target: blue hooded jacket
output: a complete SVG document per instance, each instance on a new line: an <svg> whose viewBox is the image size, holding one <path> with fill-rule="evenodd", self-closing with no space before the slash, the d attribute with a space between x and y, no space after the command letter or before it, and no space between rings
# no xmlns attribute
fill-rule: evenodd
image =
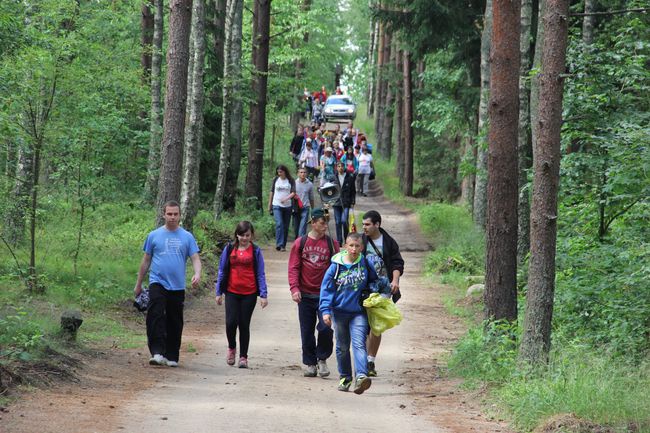
<svg viewBox="0 0 650 433"><path fill-rule="evenodd" d="M376 281L378 277L372 265L370 265L364 256L360 254L357 260L352 264L344 263L343 258L347 253L347 251L342 251L333 256L332 263L326 272L321 286L319 310L323 315L332 313L338 311L349 313L359 313L364 311L364 307L361 304L361 291L371 291L370 283Z"/></svg>

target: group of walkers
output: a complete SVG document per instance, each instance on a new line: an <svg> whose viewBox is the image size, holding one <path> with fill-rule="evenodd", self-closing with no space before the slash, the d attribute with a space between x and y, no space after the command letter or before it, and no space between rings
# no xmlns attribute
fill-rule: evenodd
<svg viewBox="0 0 650 433"><path fill-rule="evenodd" d="M291 248L288 267L288 282L292 300L297 303L305 377L330 376L327 360L333 352L335 339L340 391L348 391L352 386L354 393L361 394L371 386L371 377L376 376L375 361L381 338L369 333L368 319L362 301L371 291L396 301L400 298L399 283L404 267L398 244L381 226L381 215L375 210L363 214L364 233L348 233L343 245L328 236L327 212L317 207L309 214L309 232L297 238ZM165 224L148 235L143 248L144 254L134 291L136 296L142 296L142 282L148 270L150 299L146 323L151 365L178 366L183 320L183 307L185 284L185 266L187 259L191 259L194 271L192 286L198 285L201 278L201 264L193 235L180 227L180 206L174 201L165 204L163 211ZM261 308L266 308L268 291L262 250L253 243L254 229L250 222L242 221L236 226L233 241L226 245L221 255L215 290L217 305L225 304L227 347L226 363L234 366L237 360L237 331L239 331L239 368L247 368L251 318L259 296ZM298 176L307 177L305 171Z"/></svg>
<svg viewBox="0 0 650 433"><path fill-rule="evenodd" d="M303 101L305 104L305 117L315 123L320 125L323 121L323 113L325 102L327 101L328 95L325 86L322 86L320 91L310 92L305 86L303 94ZM335 91L335 95L342 95L343 93L340 87L337 87Z"/></svg>

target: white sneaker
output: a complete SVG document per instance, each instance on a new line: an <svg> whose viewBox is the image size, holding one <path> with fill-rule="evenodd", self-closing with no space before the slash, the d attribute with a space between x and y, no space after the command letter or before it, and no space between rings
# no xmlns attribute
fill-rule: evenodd
<svg viewBox="0 0 650 433"><path fill-rule="evenodd" d="M149 363L151 365L155 365L162 366L167 365L168 360L163 356L159 354L154 354L152 358L150 358Z"/></svg>
<svg viewBox="0 0 650 433"><path fill-rule="evenodd" d="M179 365L177 361L166 360L166 365L169 367L178 367L178 365Z"/></svg>
<svg viewBox="0 0 650 433"><path fill-rule="evenodd" d="M319 375L324 378L330 375L330 371L326 363L326 360L319 360L318 363L318 367Z"/></svg>

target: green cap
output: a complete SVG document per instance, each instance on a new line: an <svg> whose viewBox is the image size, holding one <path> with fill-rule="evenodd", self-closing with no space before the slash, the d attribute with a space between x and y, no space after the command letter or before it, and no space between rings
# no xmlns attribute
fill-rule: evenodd
<svg viewBox="0 0 650 433"><path fill-rule="evenodd" d="M314 220L315 219L324 218L326 215L325 211L321 208L313 208L311 212L311 217L310 222Z"/></svg>

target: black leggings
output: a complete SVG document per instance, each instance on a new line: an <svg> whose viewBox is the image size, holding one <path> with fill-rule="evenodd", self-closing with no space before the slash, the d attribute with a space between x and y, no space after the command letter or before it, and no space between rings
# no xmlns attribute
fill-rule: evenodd
<svg viewBox="0 0 650 433"><path fill-rule="evenodd" d="M242 295L226 292L225 297L226 327L226 333L228 341L228 346L231 350L236 348L236 334L237 328L239 328L240 350L240 357L248 357L248 349L250 338L250 324L253 312L255 308L257 298L257 294Z"/></svg>

